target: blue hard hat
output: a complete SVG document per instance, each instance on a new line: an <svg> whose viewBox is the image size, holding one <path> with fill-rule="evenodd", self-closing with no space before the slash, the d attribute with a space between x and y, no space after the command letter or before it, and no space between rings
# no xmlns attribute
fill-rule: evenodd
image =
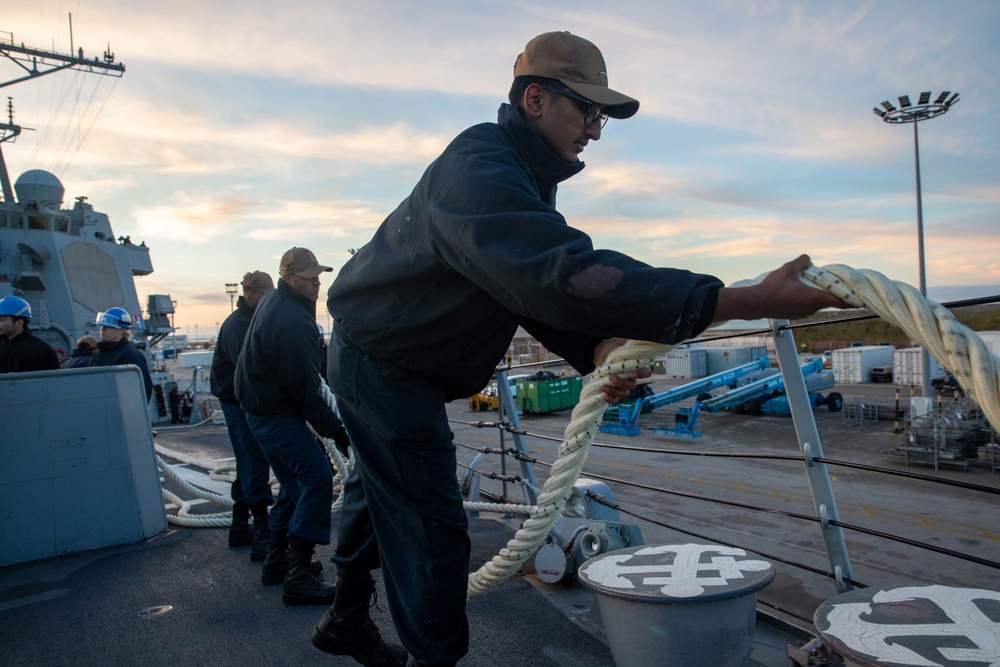
<svg viewBox="0 0 1000 667"><path fill-rule="evenodd" d="M96 322L97 326L118 329L130 329L132 325L132 320L130 314L122 308L116 307L97 313Z"/></svg>
<svg viewBox="0 0 1000 667"><path fill-rule="evenodd" d="M29 303L22 298L14 296L7 296L0 300L0 315L6 315L16 317L23 317L29 319L31 318L31 309Z"/></svg>

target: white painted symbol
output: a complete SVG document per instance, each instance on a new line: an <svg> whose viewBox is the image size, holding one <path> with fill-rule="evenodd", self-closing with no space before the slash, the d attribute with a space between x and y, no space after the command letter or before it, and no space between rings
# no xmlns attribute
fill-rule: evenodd
<svg viewBox="0 0 1000 667"><path fill-rule="evenodd" d="M731 581L745 578L743 572L771 570L771 563L759 560L735 560L732 556L746 556L746 552L741 549L709 545L687 544L647 547L639 550L630 555L605 556L588 565L586 573L589 580L611 588L634 589L635 585L626 575L651 574L642 578L642 584L654 586L661 585L660 592L669 597L692 597L705 593L705 587L726 585ZM675 554L672 564L623 565L628 561L638 557L671 553ZM712 557L708 562L701 562L702 554L720 554ZM718 576L698 576L703 571L718 572Z"/></svg>
<svg viewBox="0 0 1000 667"><path fill-rule="evenodd" d="M872 613L871 603L833 604L827 618L831 626L824 634L834 637L851 649L873 657L880 661L920 667L943 667L942 663L935 661L899 644L897 640L902 637L967 637L977 648L939 647L935 649L945 660L983 664L989 667L1000 667L1000 623L993 621L975 604L975 600L1000 600L1000 593L988 590L955 588L935 585L924 587L904 587L876 593L872 599L872 604L907 602L916 599L924 599L936 605L951 619L951 623L899 624L880 624L863 620L862 615Z"/></svg>

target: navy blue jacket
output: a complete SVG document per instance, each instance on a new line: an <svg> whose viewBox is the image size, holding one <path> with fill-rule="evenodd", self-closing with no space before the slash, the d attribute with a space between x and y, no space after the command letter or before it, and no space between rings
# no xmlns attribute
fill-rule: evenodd
<svg viewBox="0 0 1000 667"><path fill-rule="evenodd" d="M112 344L101 340L98 344L98 349L91 358L90 367L102 367L124 365L133 365L139 368L143 376L147 401L151 398L153 391L153 386L146 358L138 349L133 346L129 340L123 339Z"/></svg>
<svg viewBox="0 0 1000 667"><path fill-rule="evenodd" d="M60 366L62 369L81 368L89 367L96 350L77 348L71 351L71 356L65 359Z"/></svg>
<svg viewBox="0 0 1000 667"><path fill-rule="evenodd" d="M518 324L584 374L593 370L593 349L603 338L620 337L674 344L699 333L712 322L721 281L713 277L675 269L655 268L615 251L595 249L589 235L570 226L554 207L557 184L581 171L583 162L568 163L555 155L515 108L505 104L499 109L499 122L476 125L460 134L428 168L412 192L382 224L372 239L346 263L328 292L328 306L341 332L363 351L444 384L448 400L469 395L485 386L506 351Z"/></svg>
<svg viewBox="0 0 1000 667"><path fill-rule="evenodd" d="M49 344L33 335L30 330L26 329L10 340L0 336L0 373L54 370L59 368L58 356Z"/></svg>
<svg viewBox="0 0 1000 667"><path fill-rule="evenodd" d="M237 403L234 382L237 362L246 332L249 328L254 309L247 304L243 296L237 299L236 309L225 320L219 330L210 373L211 391L221 402Z"/></svg>
<svg viewBox="0 0 1000 667"><path fill-rule="evenodd" d="M235 377L235 392L242 411L259 416L291 413L310 423L322 437L337 439L346 436L343 424L323 398L320 389L323 360L320 351L320 341L315 316L315 302L299 296L289 284L279 278L276 288L261 299L251 320L237 363Z"/></svg>

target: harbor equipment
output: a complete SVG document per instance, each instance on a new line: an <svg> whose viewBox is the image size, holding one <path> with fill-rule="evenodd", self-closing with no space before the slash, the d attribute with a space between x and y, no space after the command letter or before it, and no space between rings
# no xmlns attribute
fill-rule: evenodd
<svg viewBox="0 0 1000 667"><path fill-rule="evenodd" d="M723 386L736 387L738 379L751 373L769 368L769 361L767 357L759 357L753 361L691 382L651 396L640 398L632 402L609 407L605 414L605 421L598 429L603 432L627 436L639 436L640 430L638 420L641 413L666 405L704 394Z"/></svg>
<svg viewBox="0 0 1000 667"><path fill-rule="evenodd" d="M785 390L783 375L779 373L744 385L719 396L696 401L692 407L678 407L673 427L653 428L655 433L688 438L701 437L698 416L700 411L715 412L731 408L738 413L755 415L768 414L787 415L791 413ZM843 406L843 396L836 391L824 396L820 391L834 387L834 375L832 371L823 369L823 359L814 357L800 366L806 384L808 400L812 408L826 405L832 412L840 411Z"/></svg>
<svg viewBox="0 0 1000 667"><path fill-rule="evenodd" d="M477 412L481 411L498 410L500 403L500 392L498 388L497 380L494 380L482 391L469 397L469 409ZM516 399L517 393L517 381L529 377L528 375L507 376L507 381L512 397Z"/></svg>

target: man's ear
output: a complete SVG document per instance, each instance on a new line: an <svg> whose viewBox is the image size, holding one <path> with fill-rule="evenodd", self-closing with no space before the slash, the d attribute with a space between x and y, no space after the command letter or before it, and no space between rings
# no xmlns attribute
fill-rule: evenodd
<svg viewBox="0 0 1000 667"><path fill-rule="evenodd" d="M527 118L532 119L539 117L541 114L543 97L545 96L546 92L542 87L537 84L530 84L525 89L522 102L522 108Z"/></svg>

